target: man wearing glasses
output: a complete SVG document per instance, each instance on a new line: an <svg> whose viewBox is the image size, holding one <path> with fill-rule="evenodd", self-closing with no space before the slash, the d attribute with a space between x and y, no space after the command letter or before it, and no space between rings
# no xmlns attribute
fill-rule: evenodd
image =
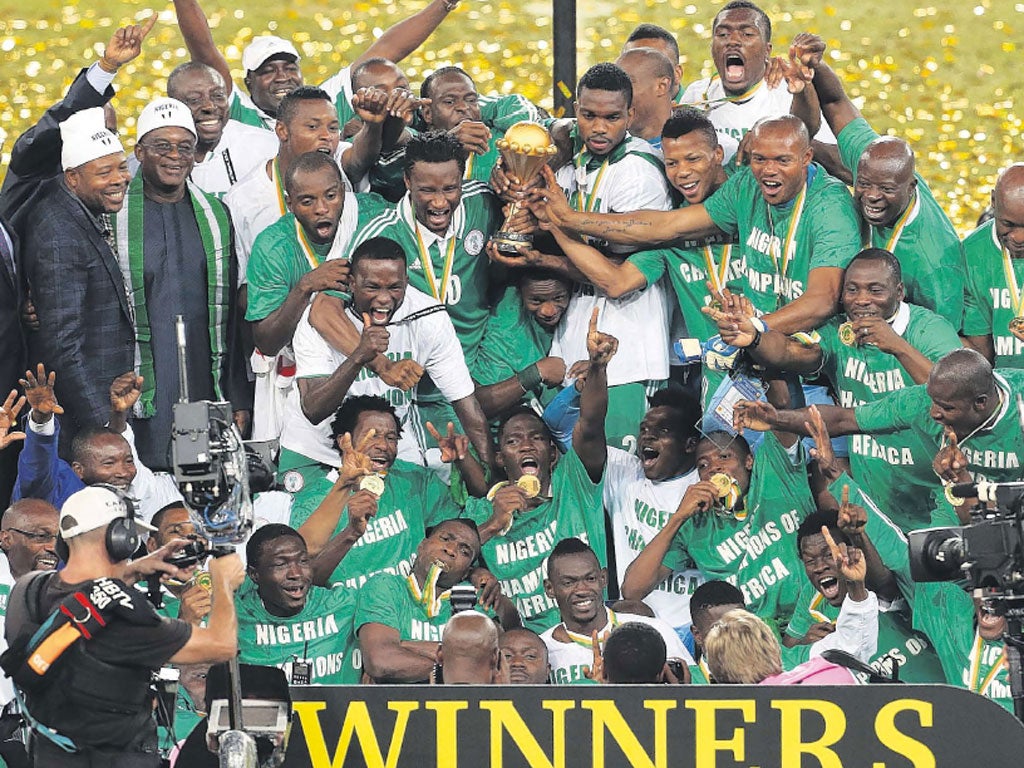
<svg viewBox="0 0 1024 768"><path fill-rule="evenodd" d="M136 405L134 426L139 457L154 470L169 470L169 446L173 404L180 398L174 317L183 315L188 343L185 368L189 399L234 400L236 422L245 429L251 404L243 394L245 373L239 358L228 354L236 309L237 269L232 250L232 229L228 212L220 201L189 183L198 139L192 115L186 105L172 98L158 98L145 107L139 117L135 154L141 168L128 187L123 210L117 215L115 229L118 261L125 278L134 319L136 373L143 378L141 397Z"/></svg>

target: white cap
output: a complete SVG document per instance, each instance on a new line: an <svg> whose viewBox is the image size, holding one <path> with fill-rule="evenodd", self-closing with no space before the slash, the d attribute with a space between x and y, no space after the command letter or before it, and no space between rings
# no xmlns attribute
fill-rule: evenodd
<svg viewBox="0 0 1024 768"><path fill-rule="evenodd" d="M93 160L110 155L125 152L119 138L105 127L103 107L93 107L75 113L59 124L62 146L61 161L63 171L78 167Z"/></svg>
<svg viewBox="0 0 1024 768"><path fill-rule="evenodd" d="M295 57L296 62L300 59L298 51L290 41L276 36L266 35L255 37L249 45L242 52L242 66L247 71L256 71L267 59L279 54L288 54Z"/></svg>
<svg viewBox="0 0 1024 768"><path fill-rule="evenodd" d="M137 137L140 141L145 135L154 130L165 127L179 127L187 130L197 137L197 133L191 112L185 104L175 99L167 97L160 97L146 105L139 116L137 123Z"/></svg>
<svg viewBox="0 0 1024 768"><path fill-rule="evenodd" d="M65 541L76 536L105 526L116 519L129 516L125 501L109 488L98 486L88 486L68 497L61 508L59 523L59 533ZM137 519L134 523L140 528L152 531L157 530L152 526Z"/></svg>

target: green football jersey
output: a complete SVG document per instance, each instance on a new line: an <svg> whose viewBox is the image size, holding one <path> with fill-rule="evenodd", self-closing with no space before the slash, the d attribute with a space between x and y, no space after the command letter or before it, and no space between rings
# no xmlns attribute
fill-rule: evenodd
<svg viewBox="0 0 1024 768"><path fill-rule="evenodd" d="M564 538L578 537L587 542L595 552L602 566L606 566L606 542L602 496L604 479L594 484L574 449L559 458L552 475L552 498L532 509L515 516L510 530L505 535L493 537L482 546L482 555L490 571L499 579L503 593L514 601L525 626L539 633L559 623L559 613L556 603L545 595L543 582L546 572L546 559L556 544ZM490 500L473 498L468 500L463 514L480 526L490 518L493 510Z"/></svg>
<svg viewBox="0 0 1024 768"><path fill-rule="evenodd" d="M345 667L349 657L355 601L355 591L342 587L330 589L311 586L303 609L292 617L283 617L269 614L254 586L239 593L236 599L236 613L238 618L239 658L240 662L289 669L288 664L296 660L307 661L311 666L310 681L314 684L338 684L345 681Z"/></svg>
<svg viewBox="0 0 1024 768"><path fill-rule="evenodd" d="M251 322L263 319L278 309L303 276L321 263L330 252L331 244L318 244L308 241L316 264L311 263L299 238L294 215L288 213L257 236L247 265L246 276L249 287L246 320ZM373 194L357 194L358 204L358 226L361 226L390 207L384 199Z"/></svg>
<svg viewBox="0 0 1024 768"><path fill-rule="evenodd" d="M452 499L450 489L429 469L398 459L394 463L384 479L384 491L378 500L378 511L368 522L366 531L331 573L330 583L355 590L377 573L384 572L405 576L411 573L416 547L424 537L426 529L443 520L459 516L461 509ZM311 483L296 495L291 512L290 525L297 529L308 520L332 487L337 477L336 470L324 478ZM347 508L342 513L333 535L337 535L348 524Z"/></svg>
<svg viewBox="0 0 1024 768"><path fill-rule="evenodd" d="M914 174L917 182L916 190L905 212L891 227L868 227L871 247L887 250L895 255L900 263L907 301L927 308L939 314L959 330L963 317L963 298L965 271L963 250L956 231L920 174ZM868 146L880 136L862 117L850 122L839 134L837 141L842 160L856 177L859 159Z"/></svg>
<svg viewBox="0 0 1024 768"><path fill-rule="evenodd" d="M795 534L801 522L815 507L808 485L801 447L797 447L795 457L781 445L773 433L768 432L757 452L743 512L721 515L711 511L700 512L683 523L662 563L672 570L683 568L689 557L708 579L725 580L741 589L747 609L770 621L783 626L793 611L800 590L802 565L795 547Z"/></svg>
<svg viewBox="0 0 1024 768"><path fill-rule="evenodd" d="M803 201L798 198L787 205L771 206L764 200L758 183L748 167L738 172L704 202L705 209L716 225L739 243L733 257L739 259L748 285L747 294L757 310L769 313L802 295L806 289L809 271L821 267L845 268L857 252L860 241L859 227L851 196L842 182L830 176L820 166L811 165Z"/></svg>
<svg viewBox="0 0 1024 768"><path fill-rule="evenodd" d="M436 242L427 247L417 226L409 196L404 197L396 207L376 217L361 228L353 240L352 249L370 238L381 236L394 240L402 246L407 258L409 284L428 295L443 301L460 340L468 365L472 368L487 322L490 308L488 294L490 276L489 261L484 247L491 234L500 226L502 219L497 199L484 185L477 182L464 182L461 203L453 215L443 253Z"/></svg>
<svg viewBox="0 0 1024 768"><path fill-rule="evenodd" d="M259 128L273 130L276 120L268 115L253 102L248 92L242 90L236 82L232 88L229 100L229 118ZM329 79L320 84L320 88L327 92L337 111L340 126L344 126L356 114L351 104L353 92L349 67L345 67Z"/></svg>
<svg viewBox="0 0 1024 768"><path fill-rule="evenodd" d="M997 240L994 221L988 221L968 236L963 242L966 260L970 267L967 276L963 330L965 336L992 336L996 368L1024 368L1024 341L1015 337L1009 330L1009 325L1018 314L1013 307L1015 290L1024 285L1024 259L1012 259ZM1013 288L1008 279L1007 270L1012 271Z"/></svg>
<svg viewBox="0 0 1024 768"><path fill-rule="evenodd" d="M935 476L930 465L935 453L928 440L913 432L903 431L894 434L874 436L858 433L849 438L852 474L865 485L877 504L906 532L929 524L932 507L931 496L935 486ZM845 345L839 339L839 328L846 316L836 316L819 329L824 372L831 383L841 406L851 408L877 401L892 392L915 386L914 381L895 356L881 351L874 345ZM933 363L962 344L956 330L942 317L922 307L902 303L892 324L893 330Z"/></svg>
<svg viewBox="0 0 1024 768"><path fill-rule="evenodd" d="M976 481L1008 482L1021 479L1020 461L1024 453L1024 437L1020 429L1016 403L1018 393L1024 392L1024 371L1013 369L1002 369L994 373L1001 396L993 424L960 442L960 447L967 459L969 471ZM931 401L923 384L893 392L880 400L855 408L856 422L862 431L871 434L892 434L907 430L928 446L932 459L944 444L942 425L930 418ZM936 476L932 482L936 489L941 483Z"/></svg>

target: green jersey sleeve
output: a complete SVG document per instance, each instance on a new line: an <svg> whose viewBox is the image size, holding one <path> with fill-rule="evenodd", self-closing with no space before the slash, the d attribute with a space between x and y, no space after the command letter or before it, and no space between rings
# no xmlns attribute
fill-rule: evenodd
<svg viewBox="0 0 1024 768"><path fill-rule="evenodd" d="M541 118L540 110L531 102L523 96L516 94L511 94L500 96L480 96L478 100L482 122L503 132L507 130L516 123L522 121L540 122Z"/></svg>
<svg viewBox="0 0 1024 768"><path fill-rule="evenodd" d="M870 125L864 118L860 117L853 120L844 128L837 137L838 147L843 164L852 171L855 178L859 159L870 143L879 137L878 133L872 129Z"/></svg>
<svg viewBox="0 0 1024 768"><path fill-rule="evenodd" d="M951 351L961 347L962 343L957 331L950 322L940 315L930 312L924 311L920 308L911 307L911 311L917 316L917 322L912 325L913 332L908 334L907 341L927 358L934 363Z"/></svg>
<svg viewBox="0 0 1024 768"><path fill-rule="evenodd" d="M251 322L262 320L275 311L285 302L290 291L303 275L296 268L292 245L293 219L290 214L286 218L289 225L283 228L276 225L267 228L256 237L246 271L249 288L249 296L245 319Z"/></svg>
<svg viewBox="0 0 1024 768"><path fill-rule="evenodd" d="M627 261L639 270L644 277L648 286L654 285L666 272L666 261L664 251L659 249L638 252L630 256Z"/></svg>
<svg viewBox="0 0 1024 768"><path fill-rule="evenodd" d="M751 200L755 194L760 194L755 188L756 182L748 167L731 176L718 190L705 200L703 204L707 213L717 227L731 237L735 237L738 233L739 214L738 203Z"/></svg>
<svg viewBox="0 0 1024 768"><path fill-rule="evenodd" d="M408 587L403 578L390 574L378 574L367 581L359 590L354 615L353 630L356 634L362 626L369 623L377 623L401 630L403 619L400 607L408 601L403 593Z"/></svg>
<svg viewBox="0 0 1024 768"><path fill-rule="evenodd" d="M815 215L807 220L812 229L812 237L813 249L808 267L809 271L819 268L846 268L858 250L861 239L859 223L849 192L842 183L830 178L826 178L827 183L815 202ZM819 168L818 175L825 174L824 170Z"/></svg>
<svg viewBox="0 0 1024 768"><path fill-rule="evenodd" d="M811 600L817 592L811 583L804 578L802 586L795 605L794 612L785 630L785 634L797 639L805 637L813 625L810 609Z"/></svg>
<svg viewBox="0 0 1024 768"><path fill-rule="evenodd" d="M889 434L912 426L916 415L927 414L931 406L925 385L917 385L891 393L877 401L860 406L855 409L855 418L861 431L870 434Z"/></svg>

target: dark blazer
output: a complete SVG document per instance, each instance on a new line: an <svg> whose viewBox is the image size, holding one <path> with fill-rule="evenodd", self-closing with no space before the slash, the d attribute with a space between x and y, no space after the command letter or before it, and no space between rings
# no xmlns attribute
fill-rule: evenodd
<svg viewBox="0 0 1024 768"><path fill-rule="evenodd" d="M0 194L0 215L10 218L13 226L24 237L23 221L31 204L40 194L44 183L62 173L61 162L62 141L60 135L59 124L75 113L90 108L105 105L114 95L114 89L108 86L104 94L99 94L86 78L86 69L82 69L70 86L63 99L52 106L45 112L38 122L18 137L13 147L10 164Z"/></svg>
<svg viewBox="0 0 1024 768"><path fill-rule="evenodd" d="M6 220L0 219L0 225L7 233L14 247L15 271L4 260L0 260L0 397L6 397L12 388L18 388L18 381L24 374L27 365L25 339L20 320L20 310L24 296L24 269L20 257L20 245L17 237Z"/></svg>
<svg viewBox="0 0 1024 768"><path fill-rule="evenodd" d="M41 326L30 338L30 360L43 362L56 372L56 394L65 411L64 430L105 424L109 416L109 387L114 378L134 368L134 333L124 281L115 256L81 204L59 180L54 180L26 217L23 256L27 278Z"/></svg>

